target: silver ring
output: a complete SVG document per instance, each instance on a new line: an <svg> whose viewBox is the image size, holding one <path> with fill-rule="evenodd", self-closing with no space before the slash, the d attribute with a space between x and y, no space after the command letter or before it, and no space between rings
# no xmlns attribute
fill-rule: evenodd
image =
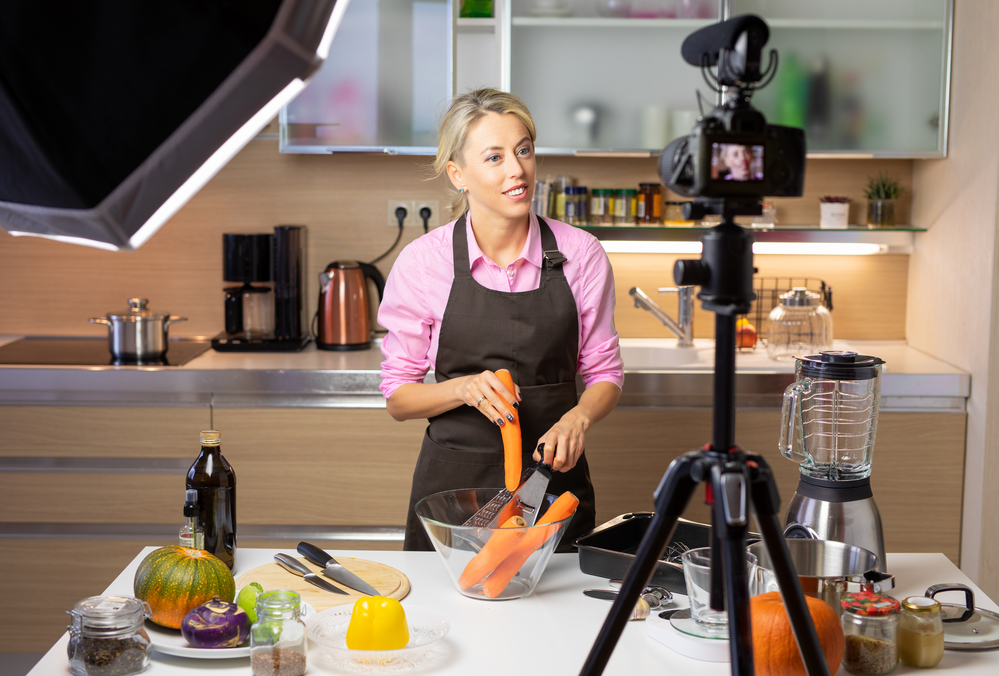
<svg viewBox="0 0 999 676"><path fill-rule="evenodd" d="M475 403L475 407L477 408L481 402L482 401L487 397L483 396Z"/></svg>

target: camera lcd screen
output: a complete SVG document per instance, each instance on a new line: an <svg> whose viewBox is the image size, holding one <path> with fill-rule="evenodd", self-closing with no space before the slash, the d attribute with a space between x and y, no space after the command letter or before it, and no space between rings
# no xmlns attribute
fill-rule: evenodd
<svg viewBox="0 0 999 676"><path fill-rule="evenodd" d="M747 145L727 143L712 143L711 166L711 180L746 182L763 181L764 177L763 168L764 145Z"/></svg>

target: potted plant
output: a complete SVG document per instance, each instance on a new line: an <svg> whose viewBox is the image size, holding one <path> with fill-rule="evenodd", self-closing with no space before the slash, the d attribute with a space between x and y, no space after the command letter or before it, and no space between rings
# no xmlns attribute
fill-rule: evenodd
<svg viewBox="0 0 999 676"><path fill-rule="evenodd" d="M903 187L887 173L879 172L876 177L868 177L868 182L864 192L868 201L867 224L869 228L886 227L895 227L895 201L904 191Z"/></svg>
<svg viewBox="0 0 999 676"><path fill-rule="evenodd" d="M839 229L848 227L849 217L849 207L851 201L849 197L841 196L825 196L820 198L820 228L835 228Z"/></svg>

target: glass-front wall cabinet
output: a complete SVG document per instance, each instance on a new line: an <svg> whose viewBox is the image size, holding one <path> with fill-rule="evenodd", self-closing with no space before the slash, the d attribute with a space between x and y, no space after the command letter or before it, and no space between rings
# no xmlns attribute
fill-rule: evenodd
<svg viewBox="0 0 999 676"><path fill-rule="evenodd" d="M436 124L451 94L490 85L517 93L531 109L538 126L539 154L657 154L671 139L689 132L698 115L698 91L706 112L717 100L698 69L682 60L679 47L689 34L723 18L751 12L766 18L772 32L763 59L775 48L780 53L777 77L752 100L771 123L804 127L811 156L941 157L946 149L953 0L531 0L352 0L325 64L304 92L281 113L282 152L323 152L357 150L434 154ZM475 2L476 17L462 16L462 3Z"/></svg>

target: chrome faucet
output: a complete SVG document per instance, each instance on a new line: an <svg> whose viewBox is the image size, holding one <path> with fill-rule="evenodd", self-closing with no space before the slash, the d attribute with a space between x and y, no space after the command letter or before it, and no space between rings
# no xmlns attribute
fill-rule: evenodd
<svg viewBox="0 0 999 676"><path fill-rule="evenodd" d="M635 307L647 310L659 321L678 337L678 347L693 347L693 294L695 286L674 287L658 288L659 293L678 293L678 316L676 321L671 317L638 287L632 287L628 293L634 298Z"/></svg>

